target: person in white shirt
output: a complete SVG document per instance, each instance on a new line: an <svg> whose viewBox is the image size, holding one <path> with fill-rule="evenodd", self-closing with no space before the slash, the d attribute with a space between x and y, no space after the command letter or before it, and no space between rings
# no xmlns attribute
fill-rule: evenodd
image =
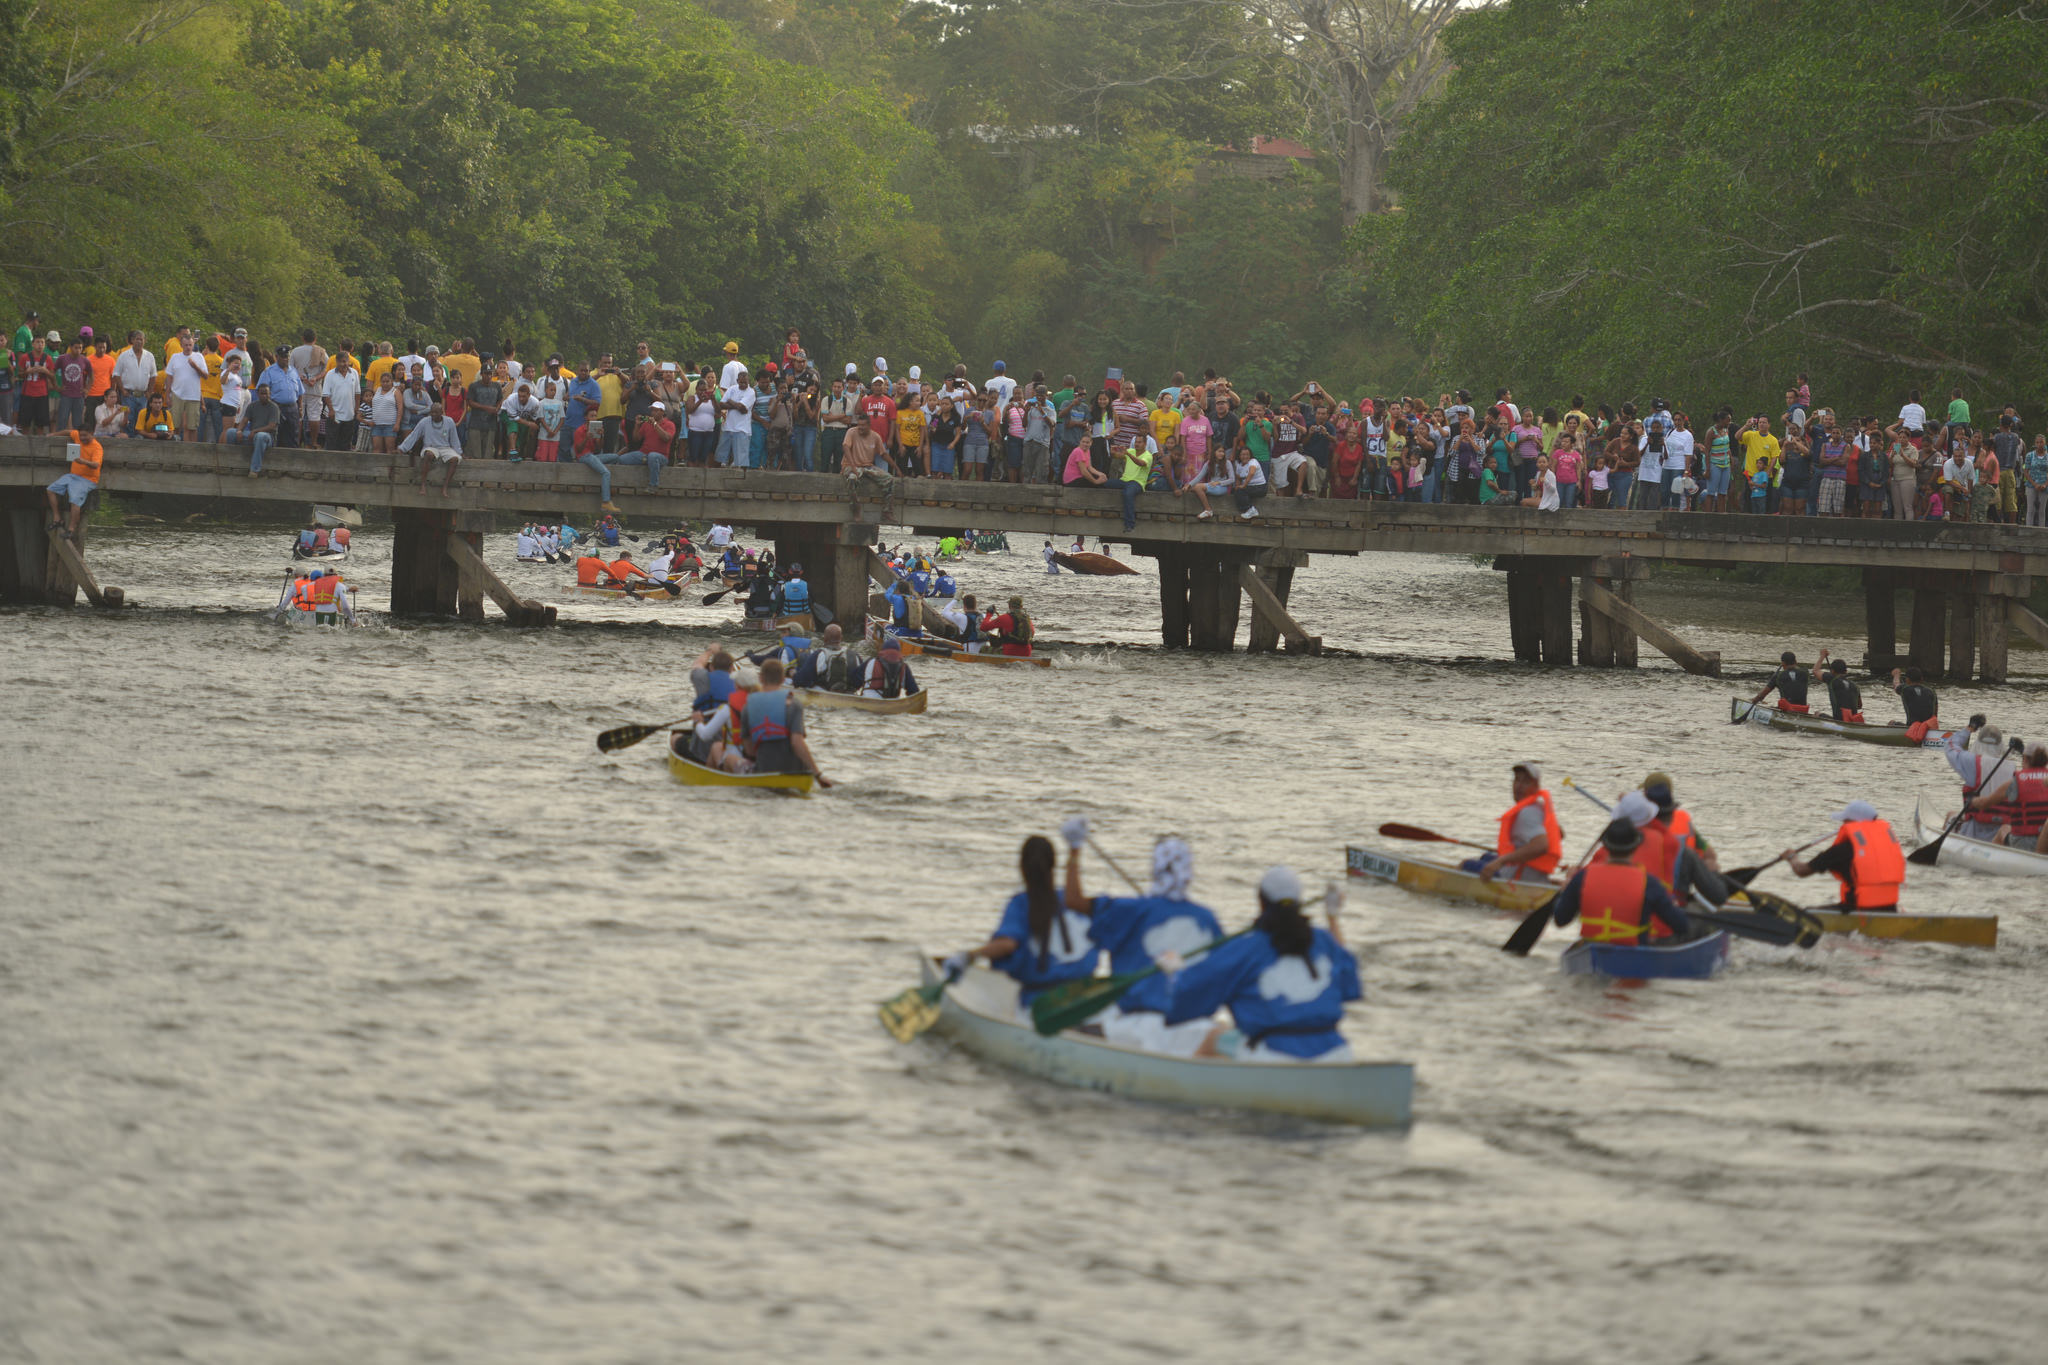
<svg viewBox="0 0 2048 1365"><path fill-rule="evenodd" d="M326 373L320 386L329 449L347 451L354 448L356 415L361 388L361 373L346 355L337 355L334 367Z"/></svg>
<svg viewBox="0 0 2048 1365"><path fill-rule="evenodd" d="M1924 432L1926 424L1926 410L1920 402L1920 392L1916 389L1909 391L1908 400L1901 408L1898 417L1899 424L1909 432L1917 435Z"/></svg>
<svg viewBox="0 0 2048 1365"><path fill-rule="evenodd" d="M734 533L731 526L723 523L714 523L707 535L707 542L712 548L722 551L732 543Z"/></svg>
<svg viewBox="0 0 2048 1365"><path fill-rule="evenodd" d="M245 378L247 361L237 352L230 352L224 359L221 378L222 390L222 405L224 425L232 423L250 400Z"/></svg>
<svg viewBox="0 0 2048 1365"><path fill-rule="evenodd" d="M998 410L1008 405L1017 386L1017 382L1006 374L1006 362L998 360L993 363L993 373L991 378L982 386L984 390L998 394Z"/></svg>
<svg viewBox="0 0 2048 1365"><path fill-rule="evenodd" d="M1560 498L1556 476L1552 470L1551 457L1547 454L1539 454L1537 461L1537 468L1532 495L1521 500L1521 505L1541 511L1555 511L1560 509Z"/></svg>
<svg viewBox="0 0 2048 1365"><path fill-rule="evenodd" d="M124 406L131 424L135 415L146 405L149 388L158 371L155 357L145 346L144 332L135 329L128 334L129 345L117 357L112 377L119 386Z"/></svg>
<svg viewBox="0 0 2048 1365"><path fill-rule="evenodd" d="M724 351L727 358L721 371L719 385L721 391L729 389L744 380L748 372L746 364L738 358L739 346L736 341L729 341L725 344Z"/></svg>
<svg viewBox="0 0 2048 1365"><path fill-rule="evenodd" d="M748 383L748 374L742 369L738 382L725 388L721 395L719 407L725 416L717 450L718 464L728 468L747 468L750 462L753 419L752 415L757 393Z"/></svg>
<svg viewBox="0 0 2048 1365"><path fill-rule="evenodd" d="M171 355L165 371L173 423L182 440L195 440L203 408L201 384L209 375L203 354L187 350Z"/></svg>
<svg viewBox="0 0 2048 1365"><path fill-rule="evenodd" d="M515 538L515 555L519 561L532 561L541 559L539 540L533 533L533 527L529 525L518 532Z"/></svg>
<svg viewBox="0 0 2048 1365"><path fill-rule="evenodd" d="M647 569L650 576L659 579L667 577L672 567L674 558L673 551L665 551L655 556L649 563Z"/></svg>
<svg viewBox="0 0 2048 1365"><path fill-rule="evenodd" d="M401 448L408 452L417 447L419 452L420 488L424 492L430 475L438 462L446 467L441 491L444 496L450 496L450 486L461 457L462 440L459 425L445 416L445 404L437 400L431 405L429 417L416 425L405 439Z"/></svg>
<svg viewBox="0 0 2048 1365"><path fill-rule="evenodd" d="M1695 450L1695 440L1688 417L1682 411L1676 415L1674 428L1666 435L1662 475L1664 506L1685 509L1684 495L1678 492L1677 485L1688 473Z"/></svg>

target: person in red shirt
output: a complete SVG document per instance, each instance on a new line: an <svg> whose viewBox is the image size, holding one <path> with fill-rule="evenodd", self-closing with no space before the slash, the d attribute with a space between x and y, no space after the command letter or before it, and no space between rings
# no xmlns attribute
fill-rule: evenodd
<svg viewBox="0 0 2048 1365"><path fill-rule="evenodd" d="M859 401L859 413L870 429L882 440L885 449L893 450L898 405L887 395L884 377L878 376L871 381L870 392Z"/></svg>
<svg viewBox="0 0 2048 1365"><path fill-rule="evenodd" d="M998 643L1002 654L1015 657L1031 656L1035 627L1025 609L1020 595L1008 598L1008 612L984 618L980 626L984 634Z"/></svg>
<svg viewBox="0 0 2048 1365"><path fill-rule="evenodd" d="M658 490L661 471L667 463L667 454L674 442L676 426L667 416L667 404L659 400L652 402L648 415L634 428L639 448L609 458L611 462L623 465L645 465L649 472L649 490Z"/></svg>

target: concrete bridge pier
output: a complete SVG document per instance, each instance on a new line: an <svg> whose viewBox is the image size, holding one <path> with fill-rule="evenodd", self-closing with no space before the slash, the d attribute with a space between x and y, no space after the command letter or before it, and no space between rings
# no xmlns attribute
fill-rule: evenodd
<svg viewBox="0 0 2048 1365"><path fill-rule="evenodd" d="M1866 590L1874 598L1866 606L1871 625L1871 649L1866 661L1876 673L1886 673L1893 666L1917 665L1929 679L2002 683L2008 679L2010 630L2015 627L2032 636L2039 620L2025 604L2034 580L2026 574L1933 571L1910 574L1866 569ZM1911 583L1913 600L1908 653L1886 664L1881 658L1879 628L1885 624L1885 607L1876 604L1872 580L1883 576L1900 585Z"/></svg>
<svg viewBox="0 0 2048 1365"><path fill-rule="evenodd" d="M74 541L65 541L48 533L49 509L41 489L0 489L0 601L72 606L81 590L95 607L117 608L126 604L121 588L109 586L102 590L82 557L90 522L82 519ZM89 512L99 496L96 492L86 502Z"/></svg>
<svg viewBox="0 0 2048 1365"><path fill-rule="evenodd" d="M481 554L483 538L494 529L494 515L486 511L459 511L446 508L395 507L390 609L394 615L455 617L471 623L485 620L483 600L487 595L498 604L511 624L525 626L553 624L557 614L555 607L519 597L486 565Z"/></svg>
<svg viewBox="0 0 2048 1365"><path fill-rule="evenodd" d="M809 523L755 525L758 535L773 538L778 564L801 564L813 600L824 604L834 615L847 639L860 639L864 634L869 598L871 548L881 535L878 524L857 522L837 525Z"/></svg>
<svg viewBox="0 0 2048 1365"><path fill-rule="evenodd" d="M1251 652L1274 650L1285 636L1287 652L1309 652L1309 639L1284 611L1294 569L1307 562L1306 552L1241 547L1133 542L1132 552L1154 558L1159 568L1162 640L1166 647L1225 653L1232 652L1246 593L1252 594L1254 615L1249 644Z"/></svg>

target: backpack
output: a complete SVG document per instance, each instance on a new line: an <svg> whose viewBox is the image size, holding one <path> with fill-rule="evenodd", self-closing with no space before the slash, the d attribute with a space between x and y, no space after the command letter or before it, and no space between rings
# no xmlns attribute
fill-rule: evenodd
<svg viewBox="0 0 2048 1365"><path fill-rule="evenodd" d="M851 676L851 649L841 648L831 654L820 676L820 684L825 690L844 693L853 691Z"/></svg>

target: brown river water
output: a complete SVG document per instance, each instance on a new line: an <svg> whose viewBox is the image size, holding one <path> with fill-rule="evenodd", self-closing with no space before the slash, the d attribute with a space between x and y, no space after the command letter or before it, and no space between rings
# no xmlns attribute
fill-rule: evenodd
<svg viewBox="0 0 2048 1365"><path fill-rule="evenodd" d="M1560 978L1555 936L1524 961L1497 952L1511 918L1356 885L1345 918L1367 988L1346 1029L1359 1056L1417 1064L1416 1125L1406 1134L1148 1105L1018 1078L932 1038L898 1046L875 1024L874 1003L912 981L914 948L978 943L1014 886L1018 841L1080 811L1127 866L1168 830L1193 842L1199 896L1239 924L1268 863L1341 878L1345 844L1396 818L1487 842L1519 756L1609 796L1658 767L1734 864L1825 833L1825 814L1860 796L1909 829L1915 796L1952 797L1940 757L1729 726L1727 697L1752 690L1780 648L1861 653L1858 597L1672 580L1647 586L1644 608L1727 659L1731 679L1690 678L1646 647L1634 673L1511 665L1502 577L1463 558L1320 558L1296 576L1294 611L1349 658L1208 657L1158 650L1155 579L1045 577L1030 537L961 571L985 601L1025 591L1059 665L1021 672L927 663L928 716L814 715L811 742L840 788L805 801L677 787L652 744L600 757L596 731L687 710L686 666L736 611L571 601L564 570L512 565L509 536L488 551L522 590L562 603L563 625L538 631L382 622L354 632L287 632L260 619L284 574L281 532L96 532L93 559L138 609L0 612L0 824L7 851L0 930L0 1361L657 1362L696 1360L1666 1362L2039 1362L2048 1333L2047 884L1913 868L1907 909L2001 914L1997 951L1831 939L1809 953L1740 944L1721 979L1628 988ZM1944 716L1987 710L2014 734L2048 734L2048 659L2014 648L2015 686L1944 690ZM390 539L369 531L351 571L381 613ZM1597 812L1559 793L1573 852L1597 831ZM1762 884L1818 902L1823 890L1775 871ZM1867 685L1874 720L1899 708Z"/></svg>

